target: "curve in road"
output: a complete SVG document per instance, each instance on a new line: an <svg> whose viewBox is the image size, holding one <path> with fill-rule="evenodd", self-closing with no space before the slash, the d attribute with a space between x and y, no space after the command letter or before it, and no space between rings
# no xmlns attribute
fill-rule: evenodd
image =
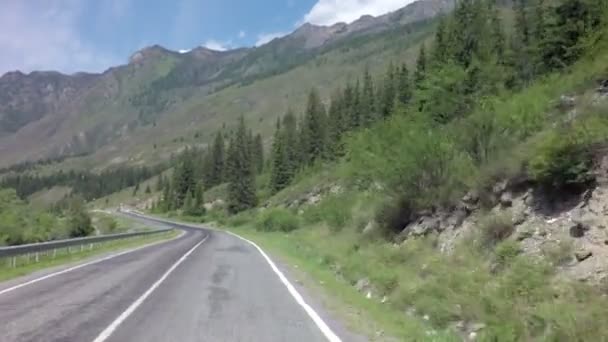
<svg viewBox="0 0 608 342"><path fill-rule="evenodd" d="M304 299L267 255L254 244L239 237L217 231L201 229L139 217L150 225L162 226L171 225L186 231L180 238L95 262L3 293L2 291L16 284L0 284L0 336L3 341L93 341L99 342L132 341L306 341L341 341L338 337ZM22 284L33 280L25 279Z"/></svg>

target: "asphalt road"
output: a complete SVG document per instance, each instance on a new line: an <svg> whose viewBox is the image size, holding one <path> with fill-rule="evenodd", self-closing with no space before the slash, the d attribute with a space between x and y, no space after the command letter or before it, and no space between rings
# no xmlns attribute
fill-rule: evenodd
<svg viewBox="0 0 608 342"><path fill-rule="evenodd" d="M274 269L256 247L236 237L220 232L188 228L183 235L177 239L134 251L25 286L2 293L7 289L41 275L34 275L0 285L0 341L144 341L148 342L159 341L264 341L352 341L360 338L333 335L336 331L345 334L337 324L308 304L310 300L300 296L297 288L292 288L289 280L279 278L280 268ZM158 227L164 224L148 221Z"/></svg>

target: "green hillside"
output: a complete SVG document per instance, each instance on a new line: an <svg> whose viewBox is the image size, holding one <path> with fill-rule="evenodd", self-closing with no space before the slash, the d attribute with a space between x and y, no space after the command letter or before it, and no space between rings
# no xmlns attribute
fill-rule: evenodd
<svg viewBox="0 0 608 342"><path fill-rule="evenodd" d="M246 130L229 134L225 155L214 150L188 152L202 155L197 163L188 153L174 162L175 173L150 209L156 213L216 224L252 238L321 281L325 290L363 313L351 318L352 324L363 329L373 320L371 335L380 329L398 340L569 341L602 340L608 333L597 318L606 315L605 282L594 274L573 278L570 272L583 269L594 262L604 262L604 241L589 242L584 234L605 235L602 224L577 223L578 216L592 198L605 192L605 153L608 142L607 99L608 9L604 1L574 1L537 2L513 8L514 27L505 27L496 8L483 1L462 1L452 16L442 19L414 65L395 65L373 70L375 91L365 92L369 85L362 76L359 88L347 82L325 102L322 83L306 94L307 100L286 101L285 107L304 108L302 116L286 115L276 122L269 160L262 172L237 163L239 156L252 157L252 149L237 142ZM222 203L213 203L204 215L190 213L201 202L191 200L199 185L210 187L219 156L226 162L223 172L227 186ZM518 217L516 203L525 206L526 217ZM259 127L257 120L247 120L248 126ZM358 75L364 75L365 64L359 66ZM214 186L207 193L218 193Z"/></svg>

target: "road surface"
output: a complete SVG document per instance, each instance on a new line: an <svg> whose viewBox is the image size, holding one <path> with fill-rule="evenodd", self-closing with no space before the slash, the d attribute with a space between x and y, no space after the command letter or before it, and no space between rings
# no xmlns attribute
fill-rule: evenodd
<svg viewBox="0 0 608 342"><path fill-rule="evenodd" d="M0 284L0 341L91 341L98 342L135 341L158 342L175 341L264 341L350 341L354 338L336 335L335 322L327 321L327 316L308 305L307 298L297 298L300 294L287 279L280 280L281 270L273 268L256 247L234 236L220 232L197 229L186 229L184 234L179 238L114 257L21 287L14 287L42 276L39 274ZM150 225L163 226L160 222L147 221Z"/></svg>

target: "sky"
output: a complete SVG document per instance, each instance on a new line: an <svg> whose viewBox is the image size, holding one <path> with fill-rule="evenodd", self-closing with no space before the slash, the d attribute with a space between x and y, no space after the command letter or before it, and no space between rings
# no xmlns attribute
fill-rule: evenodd
<svg viewBox="0 0 608 342"><path fill-rule="evenodd" d="M143 47L158 44L175 51L186 51L198 46L205 46L218 51L246 46L259 46L273 39L290 33L300 25L307 22L319 25L331 25L338 22L351 22L366 14L377 16L405 6L415 0L0 0L0 74L11 71L55 70L70 74L79 71L100 72L112 66L126 63L130 55Z"/></svg>

